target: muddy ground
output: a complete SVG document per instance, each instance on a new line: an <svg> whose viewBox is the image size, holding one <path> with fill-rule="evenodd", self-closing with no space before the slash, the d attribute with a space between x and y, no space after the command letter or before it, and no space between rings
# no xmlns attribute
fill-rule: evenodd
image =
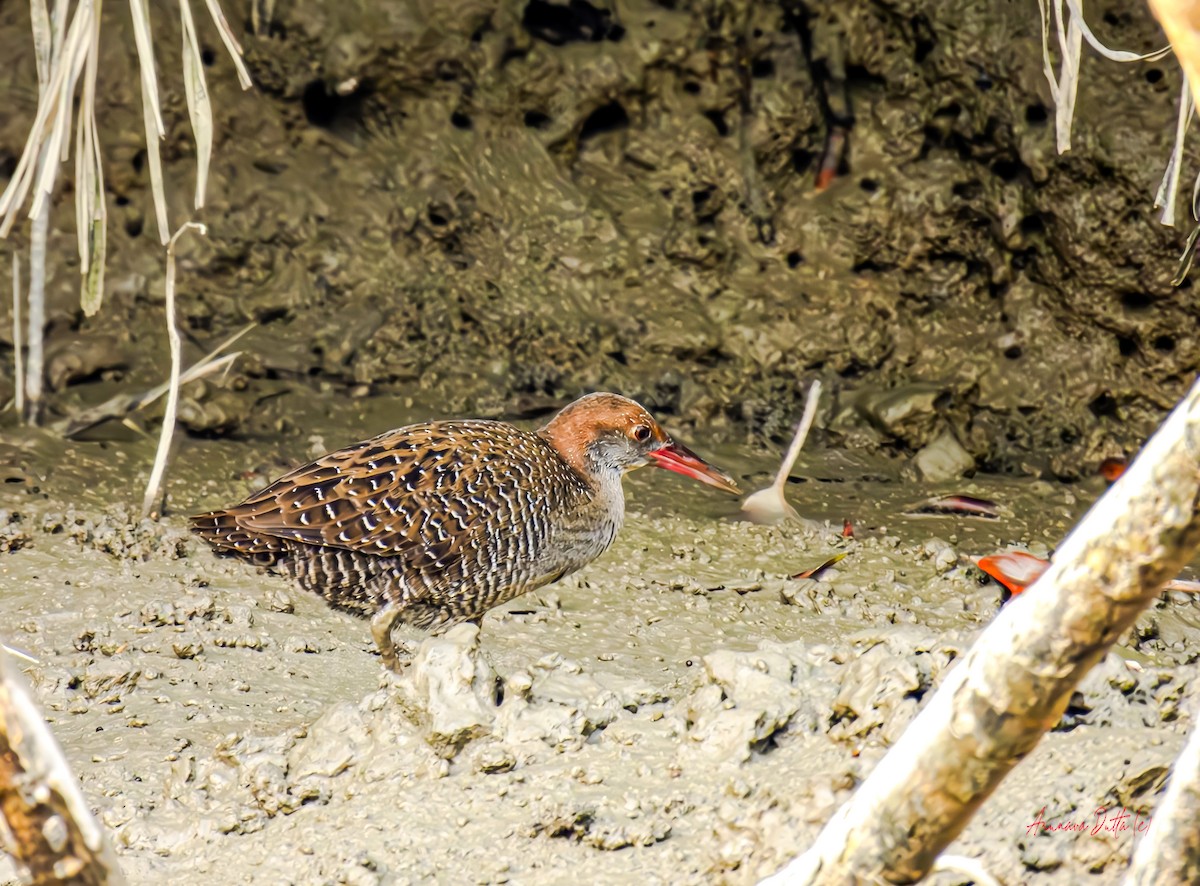
<svg viewBox="0 0 1200 886"><path fill-rule="evenodd" d="M234 371L186 391L162 524L136 519L157 425L154 408L66 441L52 431L19 430L9 412L0 431L0 566L7 640L40 658L27 672L134 882L751 882L803 848L997 609L998 593L969 562L1010 544L1049 550L1102 489L1098 460L1134 451L1194 377L1200 350L1192 288L1169 286L1185 232L1159 226L1150 202L1169 149L1179 74L1172 64L1121 67L1086 58L1072 153L1056 156L1035 8L1015 3L533 3L282 4L267 35L242 34L245 9L228 7L258 87L241 94L214 32L200 28L219 131L205 210L210 235L182 246L179 296L191 360L251 321ZM755 487L764 483L799 411L802 387L818 376L832 392L788 491L803 515L826 528L762 528L735 521L736 505L666 475L630 479L631 518L613 551L581 573L489 616L478 639L465 630L425 645L412 675L397 680L380 669L365 626L247 566L214 559L185 535L183 514L234 501L292 464L413 419L466 414L534 421L586 390L614 389L643 400L686 440ZM1179 704L1195 675L1196 603L1167 598L1088 680L1061 725L1005 783L955 846L1013 882L1117 882L1133 846L1131 833L1027 834L1034 818L1086 820L1100 804L1149 814L1188 721ZM162 253L157 247L130 41L110 40L100 72L110 232L109 301L94 319L79 315L70 191L58 201L50 245L49 423L165 376ZM1 8L0 183L13 171L37 97L25 6ZM194 160L178 71L178 24L164 15L158 49L169 135L163 146L174 222L189 215ZM1141 52L1162 42L1143 10L1103 2L1087 8L1100 37ZM999 520L905 516L912 504L944 491L971 492L1005 504ZM831 186L814 188L829 132L849 128L849 149ZM0 399L12 392L10 315L0 311ZM844 549L850 555L818 582L786 578ZM126 10L108 4L107 32L127 34Z"/></svg>

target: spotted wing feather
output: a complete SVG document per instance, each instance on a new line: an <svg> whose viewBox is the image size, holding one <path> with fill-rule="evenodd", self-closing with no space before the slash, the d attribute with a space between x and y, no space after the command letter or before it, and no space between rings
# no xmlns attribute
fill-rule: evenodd
<svg viewBox="0 0 1200 886"><path fill-rule="evenodd" d="M401 561L403 572L443 586L462 576L464 569L488 566L474 561L483 550L515 552L510 544L488 543L487 533L529 533L520 526L529 509L547 506L547 496L570 494L573 478L540 437L499 422L465 421L409 426L327 455L280 478L236 507L195 517L196 531L217 545L246 554L275 551L296 544L351 551ZM582 494L586 488L575 478L575 492ZM545 465L559 465L547 473Z"/></svg>

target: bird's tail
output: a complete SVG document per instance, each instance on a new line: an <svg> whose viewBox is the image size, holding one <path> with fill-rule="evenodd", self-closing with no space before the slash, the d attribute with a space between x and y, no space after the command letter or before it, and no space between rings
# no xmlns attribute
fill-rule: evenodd
<svg viewBox="0 0 1200 886"><path fill-rule="evenodd" d="M193 533L203 538L219 552L239 555L261 562L272 562L289 551L283 539L246 529L240 525L236 514L226 510L217 510L189 517Z"/></svg>

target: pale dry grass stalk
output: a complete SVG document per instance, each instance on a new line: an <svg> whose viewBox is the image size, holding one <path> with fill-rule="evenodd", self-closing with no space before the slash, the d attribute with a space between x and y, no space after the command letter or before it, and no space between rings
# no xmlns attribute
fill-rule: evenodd
<svg viewBox="0 0 1200 886"><path fill-rule="evenodd" d="M14 351L14 405L18 416L24 416L24 346L21 326L22 318L21 314L20 271L20 264L19 253L14 252L12 258L12 278L13 300L12 330Z"/></svg>
<svg viewBox="0 0 1200 886"><path fill-rule="evenodd" d="M1082 0L1038 0L1041 15L1044 70L1055 106L1057 148L1060 154L1070 151L1071 135L1080 71L1083 42L1106 59L1123 63L1160 60L1173 52L1171 46L1145 54L1111 49L1102 43L1089 28L1084 17ZM1193 115L1195 106L1186 71L1180 97L1173 150L1154 200L1154 208L1163 207L1159 222L1168 226L1175 225L1176 203L1187 127ZM1060 58L1059 73L1055 74L1050 51L1050 36L1052 15Z"/></svg>
<svg viewBox="0 0 1200 886"><path fill-rule="evenodd" d="M40 413L42 389L42 329L44 322L45 249L51 203L60 167L70 158L72 124L75 131L75 216L81 275L81 306L91 316L102 306L107 245L107 219L102 162L96 116L96 93L101 30L100 0L53 0L53 11L48 11L45 0L31 0L31 20L39 85L39 99L35 118L12 178L0 199L0 237L7 237L21 211L28 203L32 226L30 264L28 358L23 382L27 420L35 424ZM161 111L148 0L130 0L130 11L138 57L148 161L155 214L162 243L167 244L170 230L159 144L166 132ZM203 207L213 142L213 119L196 26L188 0L178 0L183 38L182 56L185 94L197 149L196 209ZM204 0L210 17L233 61L242 88L252 85L239 46L217 0Z"/></svg>
<svg viewBox="0 0 1200 886"><path fill-rule="evenodd" d="M42 394L44 386L45 277L46 245L48 235L49 205L44 205L40 214L34 218L31 229L30 250L30 273L28 299L28 349L26 357L26 375L23 381L25 389L25 408L23 416L27 424L36 425L40 424Z"/></svg>
<svg viewBox="0 0 1200 886"><path fill-rule="evenodd" d="M180 236L191 229L203 236L208 232L204 224L188 222L181 226L169 240L167 246L165 288L166 322L171 355L171 366L167 400L157 451L143 501L143 516L149 516L155 512L155 504L168 458L176 421L182 364L182 341L176 324L175 305L175 288L176 274L175 247Z"/></svg>

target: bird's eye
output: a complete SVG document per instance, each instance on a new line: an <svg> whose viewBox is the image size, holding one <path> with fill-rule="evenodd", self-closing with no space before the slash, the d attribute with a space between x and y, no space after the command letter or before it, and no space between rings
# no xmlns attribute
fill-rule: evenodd
<svg viewBox="0 0 1200 886"><path fill-rule="evenodd" d="M645 442L649 440L651 436L651 429L645 425L637 425L632 430L632 437L638 442Z"/></svg>

